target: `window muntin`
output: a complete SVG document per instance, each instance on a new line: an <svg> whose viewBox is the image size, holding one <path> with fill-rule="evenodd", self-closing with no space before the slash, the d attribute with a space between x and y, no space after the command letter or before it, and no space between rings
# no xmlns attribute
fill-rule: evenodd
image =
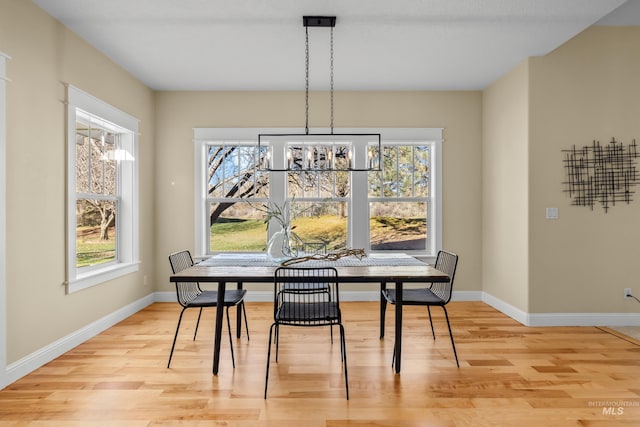
<svg viewBox="0 0 640 427"><path fill-rule="evenodd" d="M138 120L108 104L70 85L67 88L68 102L67 119L68 163L67 180L67 292L73 292L111 280L138 270L138 195L137 142Z"/></svg>
<svg viewBox="0 0 640 427"><path fill-rule="evenodd" d="M292 220L293 231L310 240L315 240L324 232L326 241L330 226L313 226L308 233L300 220L318 223L312 215L298 214L306 210L327 214L327 218L339 219L341 239L346 247L363 248L368 251L402 251L429 258L435 254L440 246L441 226L440 175L442 129L375 129L382 134L385 147L399 146L386 152L395 169L387 168L388 175L360 171L338 172L332 180L324 176L330 172L307 171L302 173L264 172L267 184L261 196L254 198L255 202L284 204L287 200L293 209ZM256 146L256 134L288 134L296 132L288 129L234 129L198 128L194 130L196 147L196 170L196 254L203 255L214 253L210 244L211 230L208 215L211 209L207 189L209 185L206 158L208 145L222 145ZM402 221L407 223L400 234L406 242L411 235L412 245L404 244L405 249L389 248L392 244L398 246L392 235L370 239L371 228L369 217L370 208L377 215L390 214L386 205L398 205L386 221ZM264 153L256 154L256 161L268 162L277 168L287 164L286 153L295 143L273 139ZM365 164L371 148L369 141L354 141L347 145L359 164ZM278 231L276 226L271 230L265 230L264 248L269 236ZM340 132L363 133L365 129L348 129ZM313 161L326 161L326 157L316 156ZM409 166L413 168L410 178L406 177ZM381 191L387 188L386 195Z"/></svg>

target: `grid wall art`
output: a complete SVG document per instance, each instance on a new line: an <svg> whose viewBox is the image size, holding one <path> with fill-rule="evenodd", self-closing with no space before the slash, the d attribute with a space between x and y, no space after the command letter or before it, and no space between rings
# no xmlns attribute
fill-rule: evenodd
<svg viewBox="0 0 640 427"><path fill-rule="evenodd" d="M593 209L595 204L599 203L606 213L610 207L623 202L628 204L632 201L636 186L640 180L637 167L638 152L635 138L629 145L613 139L609 143L602 145L598 140L579 148L574 145L571 149L563 150L566 175L565 190L571 198L571 204L577 206L585 206Z"/></svg>

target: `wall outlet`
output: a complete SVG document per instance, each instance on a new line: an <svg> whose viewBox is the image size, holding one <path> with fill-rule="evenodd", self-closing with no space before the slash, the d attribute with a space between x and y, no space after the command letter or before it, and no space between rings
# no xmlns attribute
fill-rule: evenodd
<svg viewBox="0 0 640 427"><path fill-rule="evenodd" d="M626 299L630 299L631 297L631 288L625 288L624 291L624 298Z"/></svg>
<svg viewBox="0 0 640 427"><path fill-rule="evenodd" d="M148 286L148 279L147 275L144 275L143 278L143 286Z"/></svg>

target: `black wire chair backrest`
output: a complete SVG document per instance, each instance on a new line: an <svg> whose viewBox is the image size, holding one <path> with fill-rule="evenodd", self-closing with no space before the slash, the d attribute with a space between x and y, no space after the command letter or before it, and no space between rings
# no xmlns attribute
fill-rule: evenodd
<svg viewBox="0 0 640 427"><path fill-rule="evenodd" d="M274 319L277 323L298 326L320 326L337 324L341 323L341 315L339 305L339 287L337 270L332 267L315 268L303 267L278 267L274 274ZM327 290L322 292L291 292L291 285L295 285L300 287L322 285Z"/></svg>
<svg viewBox="0 0 640 427"><path fill-rule="evenodd" d="M202 291L199 286L198 282L176 282L176 289L178 302L183 306L185 306L196 297L202 293ZM173 273L174 274L178 273L194 265L194 263L190 253L188 250L183 250L169 255L169 259Z"/></svg>
<svg viewBox="0 0 640 427"><path fill-rule="evenodd" d="M430 289L434 294L443 300L445 304L451 299L455 273L456 271L458 259L458 255L447 251L442 250L438 252L435 267L436 269L445 273L450 277L450 282L432 282Z"/></svg>

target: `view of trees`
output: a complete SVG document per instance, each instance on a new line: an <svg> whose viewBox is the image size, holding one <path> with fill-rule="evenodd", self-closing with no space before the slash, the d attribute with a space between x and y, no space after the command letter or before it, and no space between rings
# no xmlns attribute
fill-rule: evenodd
<svg viewBox="0 0 640 427"><path fill-rule="evenodd" d="M256 170L255 165L265 161L265 153L258 153L256 146L234 146L210 145L208 149L208 195L217 201L210 204L210 250L215 251L263 251L266 247L266 230L264 224L264 213L242 200L256 200L259 204L268 202L268 173ZM369 196L377 199L370 204L371 216L370 231L373 249L421 249L425 247L427 227L427 200L429 189L429 153L427 147L415 146L392 146L384 148L383 159L383 172L369 172ZM297 234L305 241L324 241L331 250L345 247L347 240L347 216L350 193L349 171L297 171L288 173L288 196L291 200L291 224ZM336 152L336 161L347 162L347 146ZM301 169L302 153L293 156L293 169ZM315 161L326 162L326 158L316 154Z"/></svg>
<svg viewBox="0 0 640 427"><path fill-rule="evenodd" d="M84 122L78 122L76 126L76 191L77 195L76 210L76 225L77 267L107 262L114 260L116 256L115 228L117 209L117 162L114 154L118 145L118 135Z"/></svg>

